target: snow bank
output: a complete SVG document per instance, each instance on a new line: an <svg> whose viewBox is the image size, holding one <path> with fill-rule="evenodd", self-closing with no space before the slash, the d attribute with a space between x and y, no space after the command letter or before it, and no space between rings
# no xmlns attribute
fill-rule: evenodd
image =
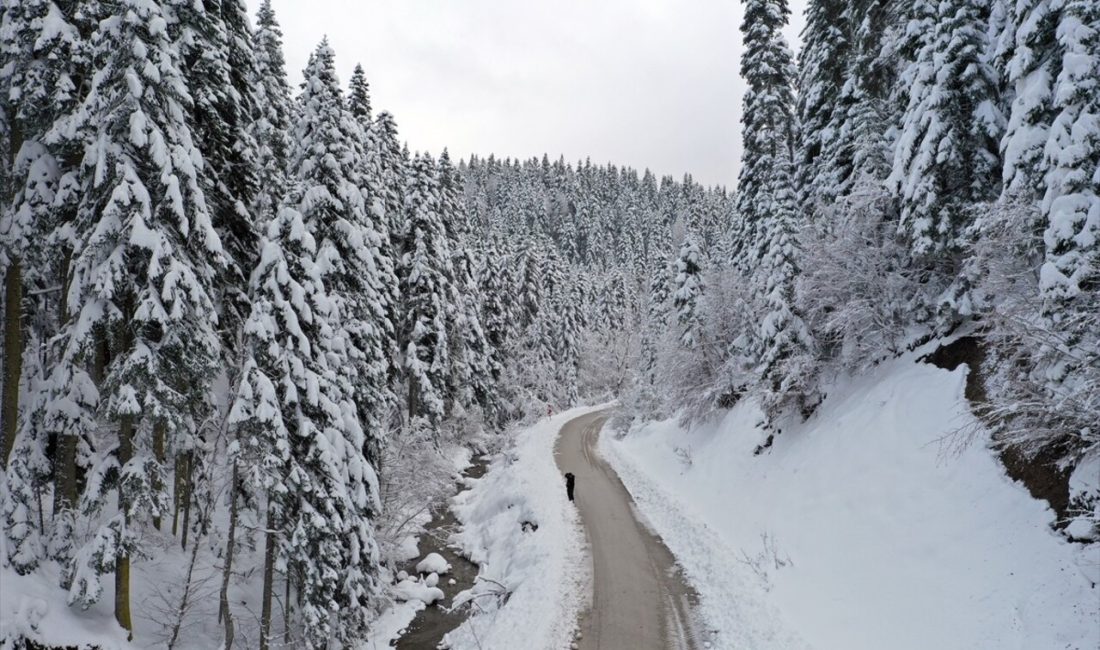
<svg viewBox="0 0 1100 650"><path fill-rule="evenodd" d="M818 649L1094 649L1100 646L1100 573L1100 545L1070 544L1050 529L1054 513L1007 478L989 450L977 442L956 455L944 455L939 439L973 421L963 399L966 366L950 372L916 362L914 354L832 387L824 404L810 421L786 427L768 451L755 457L752 450L764 440L757 408L742 403L717 422L685 432L672 421L650 424L620 442L602 435L601 448L635 498L639 508L675 554L701 595L703 614L716 633L716 648L787 648L805 643Z"/></svg>
<svg viewBox="0 0 1100 650"><path fill-rule="evenodd" d="M359 646L359 650L390 650L393 646L392 641L400 636L411 623L418 612L426 607L422 600L414 600L396 603L386 609L379 617L372 621L367 639Z"/></svg>
<svg viewBox="0 0 1100 650"><path fill-rule="evenodd" d="M105 598L87 611L68 607L66 600L67 593L56 586L56 574L46 569L24 577L7 567L0 569L0 649L6 650L24 647L20 639L27 638L52 645L82 647L86 644L108 650L119 650L138 647L127 642L127 634L114 620L111 610L112 600Z"/></svg>
<svg viewBox="0 0 1100 650"><path fill-rule="evenodd" d="M468 602L472 616L444 639L454 650L470 650L476 648L569 648L579 615L587 603L590 590L590 566L585 548L585 537L577 512L567 501L562 478L554 461L554 446L561 427L571 419L603 407L588 407L569 410L532 426L516 435L512 447L493 460L486 475L453 499L454 510L463 527L454 538L471 560L481 566L477 585L456 597L455 602Z"/></svg>

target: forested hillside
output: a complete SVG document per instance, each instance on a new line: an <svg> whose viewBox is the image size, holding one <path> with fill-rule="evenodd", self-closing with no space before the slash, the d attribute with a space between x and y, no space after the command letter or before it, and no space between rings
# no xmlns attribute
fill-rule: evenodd
<svg viewBox="0 0 1100 650"><path fill-rule="evenodd" d="M58 644L131 637L141 646L222 643L227 647L346 647L369 630L418 515L449 496L452 468L441 449L488 444L515 423L581 403L619 399L618 429L666 417L700 423L747 399L759 400L769 436L755 452L815 412L836 377L859 373L934 339L962 331L976 340L979 431L958 431L958 440L989 445L1021 471L1047 467L1071 493L1056 525L1076 541L1100 538L1100 485L1068 477L1100 452L1100 5L1092 0L812 1L797 60L780 35L789 15L786 0L744 0L744 154L735 192L609 164L476 156L462 162L407 149L392 114L375 111L362 67L342 86L328 41L316 46L297 91L288 82L280 28L268 1L251 21L242 0L0 0L0 265L4 327L0 413L3 592L34 593L42 607L1 612L0 643L25 637Z"/></svg>

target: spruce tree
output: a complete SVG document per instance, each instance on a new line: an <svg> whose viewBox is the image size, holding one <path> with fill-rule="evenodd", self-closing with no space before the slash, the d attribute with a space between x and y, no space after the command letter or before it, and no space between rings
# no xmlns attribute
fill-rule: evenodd
<svg viewBox="0 0 1100 650"><path fill-rule="evenodd" d="M699 330L700 322L699 303L704 292L701 261L702 255L693 237L689 234L684 238L675 266L675 274L672 287L672 306L675 311L679 330L679 343L686 348L694 348L699 342Z"/></svg>
<svg viewBox="0 0 1100 650"><path fill-rule="evenodd" d="M794 382L784 362L807 351L813 344L794 303L794 287L799 249L794 236L797 226L791 155L793 134L791 124L793 70L781 31L788 18L786 3L769 0L748 0L742 30L745 35L746 55L742 62L742 73L750 85L745 98L746 125L742 173L739 188L738 215L742 223L735 246L743 252L751 249L750 264L740 261L740 268L751 273L753 293L760 311L754 346L758 373L764 386L783 399L799 397L787 394Z"/></svg>
<svg viewBox="0 0 1100 650"><path fill-rule="evenodd" d="M449 364L449 346L447 338L447 317L450 282L453 272L450 268L451 256L441 215L441 197L435 162L426 154L419 154L413 159L406 198L404 235L398 273L403 302L400 308L400 328L398 337L407 401L407 412L410 419L423 416L434 423L443 417Z"/></svg>
<svg viewBox="0 0 1100 650"><path fill-rule="evenodd" d="M356 64L349 82L348 106L351 113L358 122L368 130L372 120L372 111L369 84L366 79L365 73L361 64Z"/></svg>
<svg viewBox="0 0 1100 650"><path fill-rule="evenodd" d="M76 86L86 71L84 61L87 46L76 24L75 3L31 0L24 2L5 2L0 17L0 138L3 172L0 176L0 276L3 286L3 377L0 386L0 469L7 467L19 428L25 335L49 337L53 332L34 333L24 320L25 288L40 289L62 283L70 244L62 239L63 227L72 217L72 198L66 187L82 152L79 146L75 147L55 128L75 107L79 99ZM53 246L46 246L47 241L60 248L62 255L56 255Z"/></svg>
<svg viewBox="0 0 1100 650"><path fill-rule="evenodd" d="M816 213L818 205L838 195L836 172L829 164L835 157L835 149L842 145L836 141L841 134L829 128L837 122L849 53L848 22L852 16L846 9L850 3L837 0L812 0L806 10L807 23L802 34L803 45L799 56L798 89L796 112L798 117L797 170L800 203L803 209Z"/></svg>
<svg viewBox="0 0 1100 650"><path fill-rule="evenodd" d="M478 281L480 295L484 298L481 308L481 320L490 355L490 377L500 391L499 385L505 353L515 333L514 306L514 294L511 289L506 253L502 242L493 237L488 242L482 255L482 264Z"/></svg>
<svg viewBox="0 0 1100 650"><path fill-rule="evenodd" d="M228 259L207 207L199 173L202 159L186 116L191 107L178 53L166 30L167 20L158 5L134 0L100 2L102 13L90 42L95 44L90 57L97 71L78 111L67 126L87 144L79 178L79 206L74 227L76 238L67 302L74 317L63 332L68 342L59 368L75 368L103 336L111 354L99 392L98 412L117 427L117 453L100 457L87 486L84 501L99 509L112 486L118 495L118 514L101 523L93 538L76 554L70 600L88 606L101 595L100 574L115 571L115 615L121 626L132 631L129 596L129 561L141 551L139 530L144 518L161 514L166 504L159 464L148 431L157 422L173 437L192 430L208 410L204 392L212 380L220 350L213 296L213 282ZM103 481L112 471L120 478L113 486Z"/></svg>
<svg viewBox="0 0 1100 650"><path fill-rule="evenodd" d="M1054 114L1044 152L1045 182L1046 190L1041 203L1048 219L1045 233L1046 259L1041 271L1041 288L1049 311L1056 312L1066 307L1084 292L1095 291L1100 267L1100 147L1100 81L1095 73L1100 64L1100 6L1086 0L1069 0L1062 6L1057 31L1061 48L1061 65L1053 84L1052 103Z"/></svg>
<svg viewBox="0 0 1100 650"><path fill-rule="evenodd" d="M354 399L360 410L360 419L368 437L380 435L382 416L390 400L386 393L389 351L392 334L388 318L391 287L394 279L390 257L385 253L386 233L379 213L369 201L362 176L364 135L346 107L335 72L334 53L325 41L316 49L305 75L304 90L300 98L301 112L295 127L291 161L292 179L301 187L301 198L297 208L311 227L318 244L318 258L331 296L340 302L347 319L341 326L350 348L339 352L348 355L351 365L344 369L355 391ZM377 447L374 443L368 443L369 450Z"/></svg>
<svg viewBox="0 0 1100 650"><path fill-rule="evenodd" d="M951 0L944 2L921 0L908 7L908 33L914 40L915 58L900 78L901 87L907 90L908 102L897 144L890 181L896 186L900 205L901 229L917 259L936 257L942 260L959 250L965 229L972 219L969 212L973 203L996 197L998 190L998 158L996 146L1002 124L995 100L997 86L994 73L985 60L983 27L989 15L986 3L975 0ZM958 264L947 260L946 273L952 273Z"/></svg>
<svg viewBox="0 0 1100 650"><path fill-rule="evenodd" d="M253 36L253 48L256 57L255 80L258 108L258 113L252 125L253 136L257 144L258 189L252 211L261 227L272 219L286 192L288 159L291 142L291 128L296 114L286 74L281 30L269 0L264 0L257 14L257 26Z"/></svg>
<svg viewBox="0 0 1100 650"><path fill-rule="evenodd" d="M475 404L489 409L492 396L489 354L480 316L482 298L475 274L475 263L468 240L470 229L469 219L462 193L462 179L450 160L446 148L440 158L438 168L441 218L451 254L450 267L448 331L449 355L451 364L447 394L465 409Z"/></svg>
<svg viewBox="0 0 1100 650"><path fill-rule="evenodd" d="M182 54L186 83L192 99L191 116L197 146L204 154L204 164L199 173L215 226L225 245L229 262L223 269L217 284L224 293L221 306L223 331L228 341L234 338L249 310L246 297L247 274L254 265L258 242L258 233L251 209L259 189L257 147L253 134L253 122L258 110L256 60L246 11L241 0L165 0L168 16L173 21L170 28Z"/></svg>
<svg viewBox="0 0 1100 650"><path fill-rule="evenodd" d="M270 647L274 566L283 566L299 595L301 629L308 647L324 647L330 638L347 639L363 633L366 600L375 588L376 552L368 516L377 509L377 479L348 428L357 426L355 410L348 405L350 389L342 381L339 365L350 360L333 355L327 342L340 336L335 327L342 318L336 303L328 294L316 255L320 250L302 213L286 205L267 228L259 265L252 276L250 296L253 307L246 326L249 353L229 421L239 429L237 453L245 470L245 479L266 497L265 552L260 647ZM300 197L299 187L290 193L290 201Z"/></svg>
<svg viewBox="0 0 1100 650"><path fill-rule="evenodd" d="M760 243L768 238L762 232L764 220L778 209L789 209L793 202L793 182L790 169L792 159L794 98L791 84L795 73L790 52L780 33L790 13L785 0L745 0L742 28L745 50L741 65L741 73L748 86L743 100L742 165L738 181L737 217L731 243L734 265L747 274L761 255Z"/></svg>

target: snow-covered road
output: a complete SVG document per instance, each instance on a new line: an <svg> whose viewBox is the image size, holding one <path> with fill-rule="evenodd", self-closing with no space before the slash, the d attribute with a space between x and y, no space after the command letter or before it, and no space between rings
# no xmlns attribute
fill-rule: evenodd
<svg viewBox="0 0 1100 650"><path fill-rule="evenodd" d="M680 576L674 558L664 544L637 519L632 498L614 471L599 455L597 444L600 431L607 417L606 412L596 412L573 419L563 426L555 451L557 463L562 472L572 472L576 477L576 503L585 527L591 549L594 590L592 606L581 621L579 647L583 650L688 650L695 649L691 600L693 595Z"/></svg>

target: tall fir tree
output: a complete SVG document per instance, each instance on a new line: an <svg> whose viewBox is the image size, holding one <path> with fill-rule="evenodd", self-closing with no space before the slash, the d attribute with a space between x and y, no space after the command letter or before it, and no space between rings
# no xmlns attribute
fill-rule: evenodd
<svg viewBox="0 0 1100 650"><path fill-rule="evenodd" d="M806 11L807 23L802 34L803 45L799 56L798 89L796 111L799 124L796 163L801 208L815 215L820 209L819 205L837 197L840 172L831 164L835 159L839 133L829 127L837 122L842 109L840 103L850 48L847 3L836 0L811 0Z"/></svg>
<svg viewBox="0 0 1100 650"><path fill-rule="evenodd" d="M793 380L784 362L807 351L813 343L794 301L794 284L797 273L798 242L795 238L797 212L792 165L793 129L791 125L793 102L793 68L781 31L787 23L789 12L785 2L772 0L747 0L742 30L745 39L746 55L742 62L742 73L749 85L744 102L746 119L742 174L739 183L738 215L743 225L740 236L752 235L740 243L741 251L752 250L747 267L742 253L741 268L751 275L753 293L761 311L755 339L757 371L764 385L786 397Z"/></svg>
<svg viewBox="0 0 1100 650"><path fill-rule="evenodd" d="M741 64L741 73L748 86L743 100L742 165L738 180L737 217L732 238L733 264L747 274L761 256L760 243L766 239L763 229L765 220L778 210L791 210L794 199L791 171L794 119L794 100L792 84L795 72L791 54L780 32L790 15L786 0L745 0L742 27L745 51Z"/></svg>
<svg viewBox="0 0 1100 650"><path fill-rule="evenodd" d="M229 260L218 283L225 295L221 301L222 329L229 340L238 335L239 329L249 310L245 293L248 273L255 264L258 234L251 210L259 187L256 145L252 131L253 121L257 111L255 55L246 11L241 0L166 0L164 4L171 31L183 58L185 79L192 98L191 117L197 145L204 154L204 163L199 173L215 226L225 244Z"/></svg>
<svg viewBox="0 0 1100 650"><path fill-rule="evenodd" d="M704 291L704 284L702 274L702 255L693 237L689 234L683 241L675 265L672 289L672 306L675 312L680 333L679 338L680 345L692 349L699 343L700 311L700 304Z"/></svg>
<svg viewBox="0 0 1100 650"><path fill-rule="evenodd" d="M989 15L987 3L976 0L951 0L947 2L915 2L907 8L908 30L916 56L899 78L908 100L895 152L891 181L896 187L900 205L901 229L918 260L949 257L961 249L964 231L973 218L968 212L970 204L995 197L998 191L998 157L996 145L1002 125L995 98L997 87L995 74L986 61L983 26ZM948 262L947 274L958 267L958 262Z"/></svg>
<svg viewBox="0 0 1100 650"><path fill-rule="evenodd" d="M97 459L83 499L101 509L110 488L118 495L118 514L101 523L93 538L75 555L70 600L86 607L101 596L100 574L115 572L115 616L124 629L133 630L129 598L129 558L142 552L140 530L146 517L159 517L167 502L152 433L154 426L162 426L172 441L190 431L209 413L206 390L212 380L220 350L213 284L228 260L203 194L200 155L187 118L191 104L178 52L166 29L168 21L158 5L130 0L102 2L90 57L97 71L80 108L66 127L87 142L79 180L80 203L74 227L76 242L67 299L73 317L63 332L67 342L61 367L78 368L87 352L105 339L109 351L98 402L98 413L117 428L117 437ZM106 480L113 472L119 478L112 484Z"/></svg>
<svg viewBox="0 0 1100 650"><path fill-rule="evenodd" d="M398 339L406 394L407 413L410 419L422 416L435 423L444 416L449 356L447 317L450 279L453 275L451 256L441 215L441 200L436 164L428 154L419 154L413 159L405 208L406 219L398 274L403 302L400 308L400 327Z"/></svg>

